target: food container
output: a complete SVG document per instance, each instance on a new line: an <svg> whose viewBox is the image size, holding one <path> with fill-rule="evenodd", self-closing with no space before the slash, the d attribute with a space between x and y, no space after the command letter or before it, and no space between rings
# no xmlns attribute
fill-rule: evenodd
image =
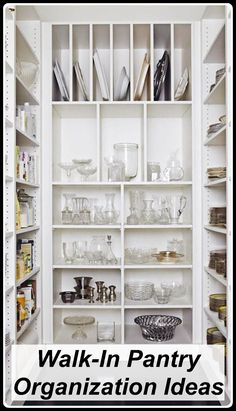
<svg viewBox="0 0 236 411"><path fill-rule="evenodd" d="M227 340L226 339L221 333L218 329L217 327L212 327L207 329L207 344L210 344L223 343Z"/></svg>
<svg viewBox="0 0 236 411"><path fill-rule="evenodd" d="M61 296L61 300L62 298L63 303L73 303L75 300L76 292L70 291L64 291L59 293Z"/></svg>
<svg viewBox="0 0 236 411"><path fill-rule="evenodd" d="M140 282L129 282L125 284L125 295L127 299L139 301L146 300L148 300L152 298L154 290L154 284L150 282L142 282L138 281Z"/></svg>
<svg viewBox="0 0 236 411"><path fill-rule="evenodd" d="M134 319L134 322L140 326L142 332L142 336L147 340L160 342L165 341L171 340L174 336L175 328L183 322L179 317L164 315L142 315L144 316L139 316Z"/></svg>
<svg viewBox="0 0 236 411"><path fill-rule="evenodd" d="M210 258L208 267L212 269L216 269L216 267L215 265L217 260L226 260L226 251L225 249L221 249L219 250L212 250L210 253Z"/></svg>
<svg viewBox="0 0 236 411"><path fill-rule="evenodd" d="M212 225L218 225L222 226L226 225L226 207L211 207L209 210L209 224Z"/></svg>
<svg viewBox="0 0 236 411"><path fill-rule="evenodd" d="M209 307L211 311L219 312L218 311L220 306L225 306L226 304L226 294L224 293L225 294L221 293L223 294L213 294L209 296Z"/></svg>
<svg viewBox="0 0 236 411"><path fill-rule="evenodd" d="M218 310L218 318L221 320L225 320L227 316L227 306L220 306Z"/></svg>
<svg viewBox="0 0 236 411"><path fill-rule="evenodd" d="M217 259L215 262L215 267L216 273L224 276L225 278L226 276L226 258L222 259Z"/></svg>

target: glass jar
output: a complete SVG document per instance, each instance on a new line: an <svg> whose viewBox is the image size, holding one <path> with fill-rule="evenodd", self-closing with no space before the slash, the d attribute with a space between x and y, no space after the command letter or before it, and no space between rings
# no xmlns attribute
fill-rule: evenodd
<svg viewBox="0 0 236 411"><path fill-rule="evenodd" d="M158 181L160 178L160 174L161 170L160 167L160 163L158 162L148 162L147 165L147 180L152 182L154 181Z"/></svg>
<svg viewBox="0 0 236 411"><path fill-rule="evenodd" d="M114 148L116 154L116 158L124 163L125 167L125 181L131 181L129 180L135 177L136 177L138 169L138 144L134 143L116 143L118 144L114 144L113 148Z"/></svg>

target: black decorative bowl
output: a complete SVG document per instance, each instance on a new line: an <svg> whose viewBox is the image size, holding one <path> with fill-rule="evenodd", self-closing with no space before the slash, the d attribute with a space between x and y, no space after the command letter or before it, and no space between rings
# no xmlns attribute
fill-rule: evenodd
<svg viewBox="0 0 236 411"><path fill-rule="evenodd" d="M142 315L144 316L139 316L134 319L134 322L140 326L142 333L143 337L147 340L160 342L165 341L171 340L174 336L176 326L177 326L183 322L179 317L164 315Z"/></svg>
<svg viewBox="0 0 236 411"><path fill-rule="evenodd" d="M76 293L77 292L69 291L64 291L59 293L61 296L61 300L62 298L63 303L73 303L75 301Z"/></svg>

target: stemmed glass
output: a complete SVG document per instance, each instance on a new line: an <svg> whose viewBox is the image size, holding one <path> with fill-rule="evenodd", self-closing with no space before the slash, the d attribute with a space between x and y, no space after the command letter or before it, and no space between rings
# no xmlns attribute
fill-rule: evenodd
<svg viewBox="0 0 236 411"><path fill-rule="evenodd" d="M63 169L66 173L66 175L69 179L71 176L71 172L75 169L76 169L77 166L75 164L68 162L62 162L58 164L59 167Z"/></svg>
<svg viewBox="0 0 236 411"><path fill-rule="evenodd" d="M88 181L88 177L96 173L97 169L97 167L91 164L84 164L86 165L82 165L78 167L77 166L77 171L81 176L81 181L83 182Z"/></svg>

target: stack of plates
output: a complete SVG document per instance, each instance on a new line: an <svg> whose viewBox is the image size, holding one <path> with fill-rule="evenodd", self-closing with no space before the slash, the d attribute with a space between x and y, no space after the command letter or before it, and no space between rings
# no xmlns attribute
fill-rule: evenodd
<svg viewBox="0 0 236 411"><path fill-rule="evenodd" d="M8 346L10 343L10 334L11 333L7 332L5 334L5 346Z"/></svg>
<svg viewBox="0 0 236 411"><path fill-rule="evenodd" d="M75 64L74 62L74 68L77 80L78 83L83 95L84 101L88 101L89 99L88 94L84 80L81 69L79 63L80 62L76 62Z"/></svg>
<svg viewBox="0 0 236 411"><path fill-rule="evenodd" d="M64 76L60 66L57 60L56 59L53 69L53 71L56 78L61 95L61 96L64 101L69 101L69 95L66 84Z"/></svg>
<svg viewBox="0 0 236 411"><path fill-rule="evenodd" d="M215 77L216 81L216 85L219 81L220 79L224 74L225 72L225 68L222 68L216 71L216 79Z"/></svg>
<svg viewBox="0 0 236 411"><path fill-rule="evenodd" d="M118 101L125 100L127 96L129 88L130 82L129 78L126 71L126 68L123 66L117 83L115 91L114 96L115 101Z"/></svg>
<svg viewBox="0 0 236 411"><path fill-rule="evenodd" d="M217 122L219 123L210 124L207 131L207 135L209 136L217 132L218 131L224 126L223 122Z"/></svg>
<svg viewBox="0 0 236 411"><path fill-rule="evenodd" d="M217 179L226 178L226 167L210 167L212 168L207 168L207 174L209 179Z"/></svg>

